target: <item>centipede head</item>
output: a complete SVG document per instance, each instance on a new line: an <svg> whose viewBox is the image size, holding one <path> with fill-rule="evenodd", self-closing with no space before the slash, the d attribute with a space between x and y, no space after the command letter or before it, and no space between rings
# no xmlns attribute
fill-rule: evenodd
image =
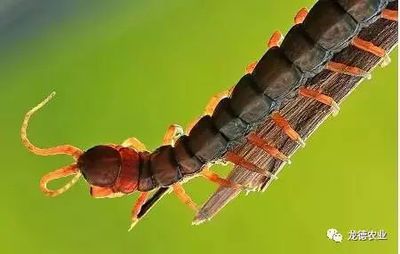
<svg viewBox="0 0 400 254"><path fill-rule="evenodd" d="M79 157L78 162L78 167L88 183L94 186L103 187L111 187L115 185L117 179L120 174L121 169L122 165L122 160L119 152L114 148L110 146L99 145L92 148L88 150Z"/></svg>
<svg viewBox="0 0 400 254"><path fill-rule="evenodd" d="M74 163L51 172L42 177L40 184L41 189L46 195L54 197L66 191L83 175L86 180L91 186L91 195L97 197L110 197L117 193L129 193L135 190L138 184L138 176L139 172L138 168L139 158L138 152L132 149L123 146L105 145L95 146L84 152L78 148L70 145L64 145L47 148L40 148L32 144L27 137L27 128L31 116L54 97L55 91L35 107L26 113L21 129L21 138L23 143L26 148L35 154L45 156L64 154L72 156L75 161ZM50 190L46 185L51 181L71 175L74 176L67 184L60 188L55 190Z"/></svg>

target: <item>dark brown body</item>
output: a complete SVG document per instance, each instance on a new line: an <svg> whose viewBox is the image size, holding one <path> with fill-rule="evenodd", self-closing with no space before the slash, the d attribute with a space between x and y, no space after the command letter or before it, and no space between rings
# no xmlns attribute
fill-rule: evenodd
<svg viewBox="0 0 400 254"><path fill-rule="evenodd" d="M364 76L364 71L354 66L343 65L331 58L349 44L380 57L385 55L385 50L359 38L358 34L362 28L367 26L380 17L391 20L397 20L397 11L390 10L397 7L397 3L390 0L319 0L307 15L295 16L300 18L287 34L281 45L271 42L276 36L271 37L268 50L257 63L251 73L244 75L225 98L213 101L212 107L208 106L204 116L196 123L188 134L180 136L175 142L176 137L182 133L173 124L167 131L163 143L172 145L164 145L152 152L145 151L145 146L134 138L127 139L122 145L103 145L95 146L85 152L71 145L64 145L43 149L32 144L27 137L26 131L31 115L46 104L56 94L53 93L26 114L21 129L21 137L24 145L33 153L44 156L62 154L70 155L75 159L75 163L46 174L40 181L41 190L47 195L54 197L68 190L79 178L82 174L90 185L91 195L98 198L119 196L137 191L141 192L132 210L132 226L169 190L169 186L180 199L192 209L197 211L197 207L179 183L186 177L199 174L208 165L224 159L251 171L271 177L276 176L239 156L235 157L232 150L238 145L248 141L273 157L288 163L288 157L261 138L249 133L271 116L277 126L283 130L293 141L304 144L301 137L282 116L279 116L280 104L286 99L298 95L309 97L337 109L337 105L333 98L318 91L303 86L307 80L313 77L324 69L354 76ZM243 186L222 178L212 171L206 171L201 174L212 182L237 189ZM65 186L53 191L47 187L48 182L71 175L75 175ZM149 190L158 189L149 200ZM389 9L384 9L389 3Z"/></svg>
<svg viewBox="0 0 400 254"><path fill-rule="evenodd" d="M161 146L153 152L138 152L138 178L137 189L144 192L160 187L170 186L188 176L198 173L207 164L223 158L226 152L238 144L242 143L247 134L266 118L274 110L278 108L281 100L299 87L309 78L314 76L323 69L326 63L331 60L333 54L347 46L363 27L368 25L379 17L379 13L387 4L388 0L320 0L310 11L303 23L295 26L289 31L280 47L274 47L268 50L260 60L252 73L243 76L233 90L231 96L220 101L212 115L202 117L187 136L180 137L174 146ZM132 160L121 153L122 162Z"/></svg>

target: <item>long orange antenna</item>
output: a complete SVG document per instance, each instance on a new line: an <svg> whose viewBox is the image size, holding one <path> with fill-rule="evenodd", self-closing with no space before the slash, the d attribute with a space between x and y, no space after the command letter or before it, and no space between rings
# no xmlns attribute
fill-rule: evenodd
<svg viewBox="0 0 400 254"><path fill-rule="evenodd" d="M77 182L81 175L81 174L76 164L73 164L68 166L61 168L44 175L40 181L40 187L43 193L45 193L47 196L54 197L65 192L66 191ZM76 161L83 152L80 149L70 145L64 145L47 148L40 148L36 146L31 143L27 136L27 129L29 121L32 115L46 104L55 96L55 92L53 92L36 106L26 113L22 124L21 131L21 136L22 142L26 148L35 154L43 156L57 155L64 154L72 156ZM62 187L58 189L54 190L49 189L47 185L50 181L69 176L74 175L72 179Z"/></svg>
<svg viewBox="0 0 400 254"><path fill-rule="evenodd" d="M73 164L56 170L49 173L43 176L40 181L40 188L44 194L50 197L54 197L59 195L65 192L76 183L79 179L81 175L81 174L78 169L76 164ZM71 180L62 187L58 189L54 190L48 189L47 184L51 181L65 177L69 176L70 175L75 175Z"/></svg>
<svg viewBox="0 0 400 254"><path fill-rule="evenodd" d="M54 97L56 93L52 92L49 96L36 106L26 113L21 129L21 136L22 142L26 148L35 154L43 156L55 155L64 154L73 156L77 160L82 153L80 149L70 145L64 145L47 148L40 148L36 146L31 143L27 136L27 129L29 121L32 115L50 101Z"/></svg>

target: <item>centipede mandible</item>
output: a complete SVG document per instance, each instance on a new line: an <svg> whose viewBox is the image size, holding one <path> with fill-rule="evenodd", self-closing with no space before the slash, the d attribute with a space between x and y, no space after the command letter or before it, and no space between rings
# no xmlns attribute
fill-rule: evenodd
<svg viewBox="0 0 400 254"><path fill-rule="evenodd" d="M73 163L44 175L40 182L40 188L46 196L55 197L65 192L83 177L90 187L90 195L95 198L113 198L140 193L131 210L131 230L165 194L173 193L187 206L196 213L194 225L210 219L242 190L264 190L275 179L284 165L291 162L290 157L298 149L305 146L307 138L329 115L338 113L340 103L362 80L371 76L371 69L377 65L385 65L390 62L389 53L397 43L397 1L381 0L318 0L310 10L303 8L294 16L294 25L284 37L280 32L274 32L268 41L266 53L259 60L248 65L244 75L234 87L214 95L206 106L202 115L185 128L175 124L169 126L159 147L151 152L139 139L132 137L119 144L102 144L83 150L71 145L63 145L47 148L40 148L31 143L27 135L27 128L31 117L54 97L54 92L26 113L21 129L21 141L27 149L37 155L46 156L63 154L69 155L74 159ZM219 185L219 189L202 207L198 206L185 191L182 184L198 176ZM233 165L234 169L226 179L210 169L214 164ZM49 189L48 182L69 176L73 177L60 189Z"/></svg>

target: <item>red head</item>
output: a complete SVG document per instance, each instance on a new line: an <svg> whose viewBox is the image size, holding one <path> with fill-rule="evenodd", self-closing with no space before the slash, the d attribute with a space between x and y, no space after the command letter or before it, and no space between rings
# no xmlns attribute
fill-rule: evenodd
<svg viewBox="0 0 400 254"><path fill-rule="evenodd" d="M121 193L123 194L132 192L137 189L139 173L139 156L137 152L130 148L119 146L113 146L99 145L88 150L79 157L77 165L80 171L88 182L92 187L91 194L98 197L103 195Z"/></svg>
<svg viewBox="0 0 400 254"><path fill-rule="evenodd" d="M122 164L122 158L117 150L109 146L95 146L84 153L79 157L77 165L87 182L92 185L100 187L113 187L120 173Z"/></svg>
<svg viewBox="0 0 400 254"><path fill-rule="evenodd" d="M21 130L21 136L23 144L31 151L36 154L46 156L50 155L65 154L70 155L75 158L76 163L51 172L45 175L41 180L41 188L43 192L49 196L56 196L68 190L79 178L81 173L91 186L91 194L96 197L110 197L119 194L124 194L132 192L137 189L139 172L139 154L134 150L123 146L103 145L96 146L84 152L77 148L69 145L65 145L44 149L34 146L27 137L26 131L30 117L34 113L48 102L55 94L54 92L42 102L27 113L24 120ZM57 190L51 190L47 188L47 183L53 180L68 176L75 175L65 186Z"/></svg>

